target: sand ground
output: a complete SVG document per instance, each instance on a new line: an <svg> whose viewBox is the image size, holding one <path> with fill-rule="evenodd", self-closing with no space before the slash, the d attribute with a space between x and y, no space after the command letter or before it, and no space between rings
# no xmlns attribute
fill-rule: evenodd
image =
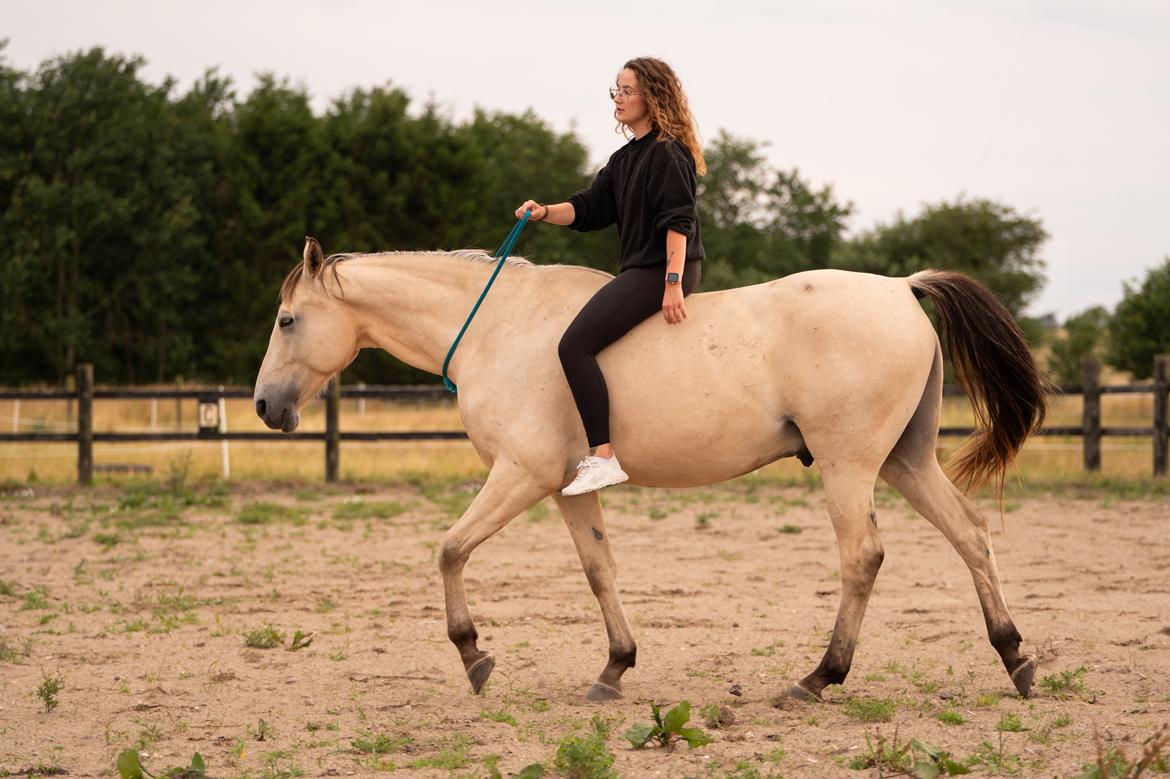
<svg viewBox="0 0 1170 779"><path fill-rule="evenodd" d="M471 611L498 665L482 696L472 696L454 648L447 642L436 552L443 533L474 493L476 484L233 484L171 494L164 490L9 488L0 503L0 774L59 768L74 776L112 776L118 753L133 746L156 774L202 753L211 776L489 775L494 759L504 776L539 761L551 772L559 743L601 715L620 776L866 776L847 767L877 736L920 739L971 763L976 774L1071 776L1094 754L1093 734L1133 755L1170 711L1170 502L1047 494L1010 501L1004 531L993 513L994 542L1007 598L1028 650L1042 656L1034 697L1019 699L988 642L969 573L943 538L894 494L878 493L879 525L886 552L850 677L821 704L772 705L774 697L819 662L839 596L837 550L820 491L747 480L716 488L675 492L615 487L604 500L624 604L638 640L638 664L625 675L625 700L597 706L582 697L606 660L605 630L568 536L551 501L521 516L474 554L465 574ZM648 716L651 704L685 701L715 742L694 750L632 749L620 734ZM245 636L270 625L283 635L277 648L249 648ZM63 683L51 712L34 692L47 677ZM722 706L734 721L712 729L699 709ZM309 647L289 651L297 630L313 634Z"/></svg>

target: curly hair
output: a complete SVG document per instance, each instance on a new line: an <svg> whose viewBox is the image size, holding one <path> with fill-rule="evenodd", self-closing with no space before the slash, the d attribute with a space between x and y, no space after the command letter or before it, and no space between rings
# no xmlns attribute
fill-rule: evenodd
<svg viewBox="0 0 1170 779"><path fill-rule="evenodd" d="M666 62L654 57L639 57L627 61L622 69L631 69L637 77L639 88L647 104L653 126L659 131L659 142L678 141L690 150L699 175L706 174L707 168L700 145L695 121L690 110L688 101L678 76ZM625 126L619 123L619 131Z"/></svg>

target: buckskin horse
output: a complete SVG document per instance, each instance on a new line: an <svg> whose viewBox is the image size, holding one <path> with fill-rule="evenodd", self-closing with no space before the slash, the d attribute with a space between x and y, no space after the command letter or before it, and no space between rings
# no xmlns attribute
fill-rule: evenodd
<svg viewBox="0 0 1170 779"><path fill-rule="evenodd" d="M1045 382L1009 312L985 286L957 272L923 271L902 279L828 269L798 273L765 284L689 296L687 321L671 326L653 316L599 356L610 391L612 440L633 485L682 488L725 481L787 456L818 462L840 555L841 600L829 645L818 667L788 689L796 699L819 700L824 686L845 681L864 614L883 556L872 496L879 475L945 536L970 569L991 641L1020 695L1028 696L1038 661L1019 652L1021 640L1003 596L986 517L947 476L935 456L943 382L943 351L919 299L931 302L956 375L976 410L977 431L956 455L953 474L968 488L1001 478L1026 438L1045 419ZM463 569L473 551L512 519L550 494L559 506L601 610L609 640L609 660L586 696L593 701L621 697L621 675L635 664L636 646L619 599L616 571L597 492L569 498L560 495L588 446L558 358L557 344L568 323L610 274L581 267L536 264L509 258L450 363L450 375L459 382L458 407L467 435L490 472L476 498L443 538L438 562L444 585L448 636L457 648L473 691L479 694L495 665L491 653L479 649L464 589ZM282 285L278 314L255 386L255 410L270 428L293 431L301 408L365 348L381 348L418 369L438 374L446 351L493 268L494 258L477 250L325 255L316 240L308 238L302 258Z"/></svg>

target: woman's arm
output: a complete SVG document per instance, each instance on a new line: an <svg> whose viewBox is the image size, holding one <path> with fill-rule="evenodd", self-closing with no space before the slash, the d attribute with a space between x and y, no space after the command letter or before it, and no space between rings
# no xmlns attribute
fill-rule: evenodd
<svg viewBox="0 0 1170 779"><path fill-rule="evenodd" d="M534 222L543 222L564 226L571 224L575 220L576 214L573 204L569 202L548 205L540 204L533 200L528 200L515 211L516 218L521 218L525 210L532 210L530 220Z"/></svg>
<svg viewBox="0 0 1170 779"><path fill-rule="evenodd" d="M677 283L666 283L663 301L663 315L668 324L682 323L687 317L681 280L684 269L686 253L687 236L673 229L668 229L666 234L667 274L676 273Z"/></svg>

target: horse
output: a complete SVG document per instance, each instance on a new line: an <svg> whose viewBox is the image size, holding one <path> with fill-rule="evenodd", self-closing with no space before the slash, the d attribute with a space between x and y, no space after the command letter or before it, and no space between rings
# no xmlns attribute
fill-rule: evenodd
<svg viewBox="0 0 1170 779"><path fill-rule="evenodd" d="M1045 419L1047 385L1010 313L984 285L958 272L926 270L902 279L822 268L743 288L690 295L687 321L672 326L653 316L598 356L610 390L611 436L632 485L685 488L729 480L787 456L817 461L840 554L841 597L832 635L820 664L786 691L791 697L816 702L827 685L845 682L863 618L884 555L872 495L879 475L947 538L971 572L990 640L1018 693L1027 698L1037 666L1036 656L1019 652L1021 640L1004 598L986 517L946 474L936 455L944 369L941 341L919 300L931 302L958 380L976 409L977 429L954 458L953 474L968 489L1002 477L1025 440ZM560 494L589 448L558 358L558 341L574 315L612 275L597 270L510 258L450 362L449 373L458 383L458 409L472 446L489 470L480 492L443 538L438 563L444 587L447 633L459 654L473 693L480 694L495 665L492 654L479 648L464 589L463 570L473 550L519 515L551 494L562 514L608 631L608 659L585 698L597 702L622 697L622 675L636 662L636 645L621 604L614 561L597 492L567 498ZM270 429L295 430L301 408L365 348L381 348L413 367L435 374L493 267L494 258L479 250L325 254L316 239L307 238L302 257L281 286L279 308L253 393L256 411Z"/></svg>

